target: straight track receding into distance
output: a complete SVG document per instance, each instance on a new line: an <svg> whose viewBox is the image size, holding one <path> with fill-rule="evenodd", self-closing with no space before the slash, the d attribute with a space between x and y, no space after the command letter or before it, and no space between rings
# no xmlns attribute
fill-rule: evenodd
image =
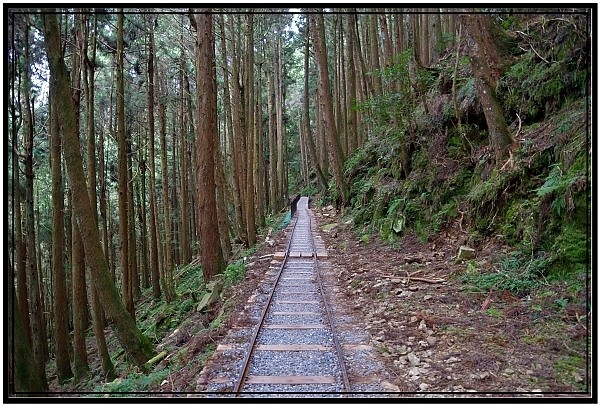
<svg viewBox="0 0 600 406"><path fill-rule="evenodd" d="M292 233L276 279L259 322L255 329L238 378L233 391L239 394L249 392L345 392L349 390L348 379L340 346L331 322L331 312L324 296L319 273L319 258L327 255L324 251L316 248L312 234L312 224L307 197L301 197L298 202Z"/></svg>

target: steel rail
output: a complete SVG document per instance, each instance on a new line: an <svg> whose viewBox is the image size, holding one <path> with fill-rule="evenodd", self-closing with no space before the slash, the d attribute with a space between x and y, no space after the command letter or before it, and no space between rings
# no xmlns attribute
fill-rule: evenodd
<svg viewBox="0 0 600 406"><path fill-rule="evenodd" d="M298 218L296 215L289 240L286 247L285 253L276 278L270 293L266 304L263 310L260 321L256 327L250 342L250 347L243 362L243 369L232 391L236 392L236 396L240 394L243 383L248 373L250 363L250 359L256 346L256 341L259 333L264 323L278 283L283 270L287 262L289 254L289 250L292 241Z"/></svg>
<svg viewBox="0 0 600 406"><path fill-rule="evenodd" d="M309 229L312 237L313 255L313 261L318 283L325 309L327 321L331 328L333 340L333 342L340 367L343 383L343 392L348 392L350 389L350 385L343 356L342 349L334 329L332 313L326 297L325 292L320 274L320 269L318 263L317 252L314 239L312 236L312 219L309 215Z"/></svg>

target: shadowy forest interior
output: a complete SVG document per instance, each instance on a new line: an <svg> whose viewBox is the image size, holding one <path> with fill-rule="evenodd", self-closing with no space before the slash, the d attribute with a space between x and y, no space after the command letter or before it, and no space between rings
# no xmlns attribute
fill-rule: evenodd
<svg viewBox="0 0 600 406"><path fill-rule="evenodd" d="M107 8L31 9L5 5L5 73L7 253L6 288L9 396L46 392L159 392L172 373L187 366L199 370L216 346L209 340L198 342L193 351L158 345L194 315L211 282L221 283L224 294L196 328L188 326L188 339L199 333L224 328L230 310L227 293L245 283L244 273L254 252L278 237L290 221L290 203L296 195L311 196L311 206L336 209L362 245L376 239L394 251L408 235L425 244L459 227L466 244L477 248L493 241L508 247L505 255L483 264L467 260L451 282L465 290L508 292L518 298L538 298L531 324L533 344L558 331L556 369L536 385L568 391L589 391L591 310L591 42L592 10L567 8L416 9L390 8L280 9L159 9ZM178 390L195 391L192 380Z"/></svg>

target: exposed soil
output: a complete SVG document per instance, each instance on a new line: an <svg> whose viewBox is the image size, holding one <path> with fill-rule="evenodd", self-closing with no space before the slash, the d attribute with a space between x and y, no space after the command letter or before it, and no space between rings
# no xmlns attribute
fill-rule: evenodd
<svg viewBox="0 0 600 406"><path fill-rule="evenodd" d="M315 212L324 239L332 266L338 273L338 279L345 289L346 306L364 321L381 356L396 379L394 383L401 392L443 392L466 393L475 392L507 396L584 396L591 386L589 371L563 367L573 357L585 358L587 334L586 306L571 305L559 312L554 310L552 301L532 292L521 297L506 291L468 292L458 280L467 267L466 261L456 259L458 250L468 239L467 233L463 232L458 220L453 226L424 243L409 233L392 246L372 236L359 243L351 222L345 222L332 206ZM482 271L494 266L498 258L511 249L492 239L476 247L474 260Z"/></svg>

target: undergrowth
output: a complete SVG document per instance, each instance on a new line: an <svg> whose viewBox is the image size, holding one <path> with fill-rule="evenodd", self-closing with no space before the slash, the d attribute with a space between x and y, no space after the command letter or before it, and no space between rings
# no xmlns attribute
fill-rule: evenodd
<svg viewBox="0 0 600 406"><path fill-rule="evenodd" d="M416 68L411 91L409 72L405 67L408 54L399 55L399 63L379 73L384 80L394 78L404 85L358 106L368 119L368 141L346 159L345 172L350 187L349 212L360 235L377 234L382 240L393 243L409 230L425 242L458 219L475 244L493 236L514 250L484 272L464 275L461 280L471 289L485 291L493 288L523 294L557 281L567 281L577 291L582 291L590 260L589 135L585 123L588 118L585 95L589 73L588 54L581 16L572 16L568 19L549 16L520 27L518 18L510 19L511 40L497 90L497 96L512 134L518 136L511 148L511 161L494 164L489 145L484 116L479 106L467 58L461 57L455 73L454 58L441 58L442 62L426 71ZM458 127L452 99L443 86L444 78L451 78L456 72L457 100L463 120Z"/></svg>

